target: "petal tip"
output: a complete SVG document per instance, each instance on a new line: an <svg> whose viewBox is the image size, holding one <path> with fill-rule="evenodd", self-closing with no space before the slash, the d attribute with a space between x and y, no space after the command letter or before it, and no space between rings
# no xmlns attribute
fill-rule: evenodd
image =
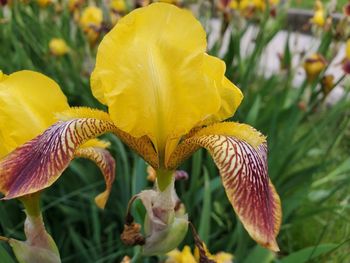
<svg viewBox="0 0 350 263"><path fill-rule="evenodd" d="M275 239L273 240L268 242L264 245L263 246L268 249L274 252L279 252L280 250L278 245Z"/></svg>
<svg viewBox="0 0 350 263"><path fill-rule="evenodd" d="M101 193L95 197L95 202L97 206L101 209L104 209L109 196L109 191L105 191Z"/></svg>

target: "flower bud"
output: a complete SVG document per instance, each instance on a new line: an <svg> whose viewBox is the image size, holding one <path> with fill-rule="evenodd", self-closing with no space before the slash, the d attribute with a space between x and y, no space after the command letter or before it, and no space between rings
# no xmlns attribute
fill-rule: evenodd
<svg viewBox="0 0 350 263"><path fill-rule="evenodd" d="M350 74L350 60L345 58L342 63L342 68L345 74Z"/></svg>
<svg viewBox="0 0 350 263"><path fill-rule="evenodd" d="M25 241L21 241L13 239L9 239L9 243L12 248L15 255L17 259L20 263L36 263L40 262L51 263L59 263L61 262L58 249L53 239L47 232L44 225L43 221L42 216L35 217L27 215L24 227L25 227L25 233L27 240Z"/></svg>
<svg viewBox="0 0 350 263"><path fill-rule="evenodd" d="M90 43L90 44L94 44L97 40L100 34L101 26L102 28L103 17L103 13L101 9L95 6L87 6L83 11L79 21L80 25L87 37Z"/></svg>
<svg viewBox="0 0 350 263"><path fill-rule="evenodd" d="M69 52L69 48L65 41L63 39L59 38L54 38L50 40L49 45L50 52L55 56L62 56L68 53Z"/></svg>
<svg viewBox="0 0 350 263"><path fill-rule="evenodd" d="M327 64L326 60L325 59L321 54L315 53L306 59L304 63L304 67L307 77L308 81L313 81L325 68Z"/></svg>
<svg viewBox="0 0 350 263"><path fill-rule="evenodd" d="M188 229L188 219L187 214L180 217L175 217L173 221L162 229L154 230L150 234L146 239L146 243L143 247L143 254L147 256L165 254L178 246L185 237ZM150 222L151 225L154 222Z"/></svg>
<svg viewBox="0 0 350 263"><path fill-rule="evenodd" d="M175 211L179 200L174 189L174 177L172 181L163 192L158 189L143 191L138 195L147 211L144 224L145 236L145 244L143 247L143 254L148 256L153 255L165 254L171 250L177 247L184 238L188 229L188 218L187 214L184 214L184 210Z"/></svg>
<svg viewBox="0 0 350 263"><path fill-rule="evenodd" d="M324 95L328 95L334 87L334 76L331 74L327 75L326 75L322 78L321 83L322 88Z"/></svg>
<svg viewBox="0 0 350 263"><path fill-rule="evenodd" d="M326 21L325 17L325 13L323 5L321 1L317 0L315 3L314 11L314 15L313 16L310 20L310 22L316 26L321 27L323 27L324 26Z"/></svg>

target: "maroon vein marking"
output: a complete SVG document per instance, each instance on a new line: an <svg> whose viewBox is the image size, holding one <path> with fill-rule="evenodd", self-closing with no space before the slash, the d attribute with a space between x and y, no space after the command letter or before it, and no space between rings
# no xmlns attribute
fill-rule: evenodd
<svg viewBox="0 0 350 263"><path fill-rule="evenodd" d="M231 202L244 225L250 225L254 227L254 231L260 232L268 241L275 238L275 231L280 226L276 226L277 212L278 208L269 184L269 180L267 172L267 149L266 144L259 145L256 150L247 143L232 137L216 135L204 136L195 139L195 142L208 149L211 153L215 162L219 168L225 189Z"/></svg>
<svg viewBox="0 0 350 263"><path fill-rule="evenodd" d="M112 131L115 127L112 123L105 121L97 121L94 119L84 118L86 119L75 119L65 122L58 122L50 127L42 134L18 148L0 161L0 171L2 179L0 183L1 189L4 189L6 195L4 199L9 199L25 195L31 193L39 191L51 185L59 176L68 165L74 156L74 150L80 145L86 141L99 135L103 132ZM99 124L104 129L100 129ZM89 130L84 130L87 126ZM69 145L71 142L72 146Z"/></svg>

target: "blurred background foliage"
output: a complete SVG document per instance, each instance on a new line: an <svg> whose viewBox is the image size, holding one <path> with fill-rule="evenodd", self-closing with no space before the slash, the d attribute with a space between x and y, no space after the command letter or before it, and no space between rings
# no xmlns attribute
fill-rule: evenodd
<svg viewBox="0 0 350 263"><path fill-rule="evenodd" d="M312 18L307 26L311 33L319 39L316 45L304 46L304 51L296 55L289 37L296 33L290 31L286 22L288 7L314 7L314 1L293 1L289 2L269 1L259 7L254 0L248 7L237 1L227 1L197 1L171 2L191 9L212 34L211 22L219 21L218 36L211 45L208 52L224 59L227 66L227 76L242 89L245 99L233 119L252 125L268 136L269 152L269 174L281 197L283 208L283 223L278 239L281 251L277 256L255 244L237 219L227 199L215 166L210 156L205 152L200 150L180 167L190 174L189 180L177 182L178 195L184 203L192 221L211 252L225 251L233 254L235 262L253 263L260 262L350 262L350 198L349 194L350 178L350 110L347 56L340 62L344 71L327 83L328 68L341 46L349 37L349 18L345 11L339 21L329 22L334 11L341 12L348 1L338 1L334 10L328 8L326 1L322 1L323 22ZM24 69L36 70L45 74L57 81L69 99L71 105L84 105L103 108L92 95L89 86L89 77L94 65L94 59L99 41L118 19L137 6L146 5L148 1L3 1L0 11L0 69L7 74ZM97 167L85 160L75 160L55 185L43 193L43 209L47 227L58 245L63 262L120 262L125 255L133 257L133 262L159 262L166 258L144 258L139 256L139 248L128 248L121 243L119 236L122 231L127 204L131 196L153 185L147 178L147 164L123 145L117 138L107 135L112 144L110 149L117 162L116 181L106 209L102 211L95 206L93 198L104 186L103 179ZM17 200L0 202L0 235L24 239L23 226L24 215ZM268 60L280 62L280 70L266 74L261 68L264 52L275 36L282 31L287 35L286 41L278 43L283 46L283 53ZM92 26L88 30L83 23L84 9L89 5L98 6L103 15L103 20L99 21L95 14L90 17ZM0 244L0 262L15 262L7 244ZM336 85L344 91L331 103L327 102L327 97ZM137 202L133 212L138 220L142 222L143 207ZM295 79L303 64L307 73L302 81L296 83ZM50 42L54 37L65 41L56 47L50 46ZM193 238L189 233L181 247L186 244L193 246ZM251 36L249 41L242 41L249 30ZM315 74L311 74L307 66L310 61ZM320 59L309 56L315 52L319 55ZM300 63L292 62L297 55Z"/></svg>

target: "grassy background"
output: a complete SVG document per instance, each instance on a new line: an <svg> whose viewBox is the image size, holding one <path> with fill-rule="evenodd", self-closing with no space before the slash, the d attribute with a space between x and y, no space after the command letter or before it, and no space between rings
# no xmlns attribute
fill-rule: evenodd
<svg viewBox="0 0 350 263"><path fill-rule="evenodd" d="M314 2L316 1L311 1L293 0L288 1L290 2L291 7L298 8L309 9L313 9L314 7ZM349 2L346 0L337 0L337 3L336 8L337 12L342 12L343 6ZM326 6L329 2L330 1L324 0L320 1Z"/></svg>

